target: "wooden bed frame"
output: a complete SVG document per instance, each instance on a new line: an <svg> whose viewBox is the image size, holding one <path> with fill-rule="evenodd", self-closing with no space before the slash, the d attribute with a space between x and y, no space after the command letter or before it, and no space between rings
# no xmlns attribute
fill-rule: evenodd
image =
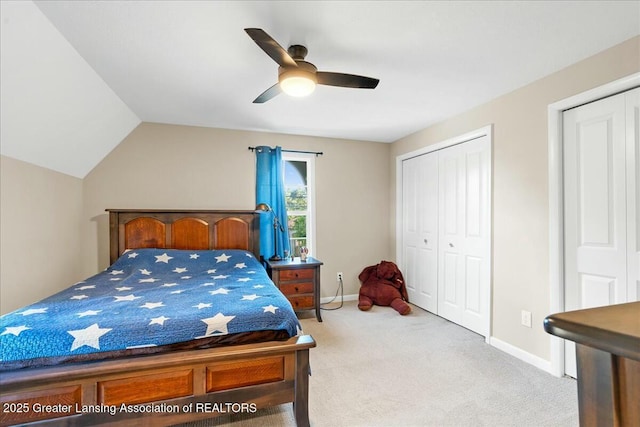
<svg viewBox="0 0 640 427"><path fill-rule="evenodd" d="M0 426L40 422L70 426L111 424L116 425L168 425L214 417L221 414L255 412L256 409L292 402L298 427L309 426L308 404L309 349L316 346L312 336L302 335L288 340L174 352L163 354L127 357L111 360L38 368L30 368L0 373ZM150 247L182 249L243 249L251 251L259 258L259 215L253 211L157 210L110 210L110 257L112 262L127 249Z"/></svg>

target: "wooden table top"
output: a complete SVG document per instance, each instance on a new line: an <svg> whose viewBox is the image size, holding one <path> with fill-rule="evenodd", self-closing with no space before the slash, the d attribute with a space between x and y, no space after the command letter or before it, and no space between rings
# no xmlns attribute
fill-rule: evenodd
<svg viewBox="0 0 640 427"><path fill-rule="evenodd" d="M315 258L308 256L306 261L301 261L300 257L295 257L292 261L291 258L287 258L277 261L268 260L269 266L273 268L281 267L300 267L302 268L306 266L312 266L314 267L319 265L323 265L323 262Z"/></svg>
<svg viewBox="0 0 640 427"><path fill-rule="evenodd" d="M548 316L544 321L544 329L550 334L618 355L640 361L640 302L633 302L600 307L559 313Z"/></svg>

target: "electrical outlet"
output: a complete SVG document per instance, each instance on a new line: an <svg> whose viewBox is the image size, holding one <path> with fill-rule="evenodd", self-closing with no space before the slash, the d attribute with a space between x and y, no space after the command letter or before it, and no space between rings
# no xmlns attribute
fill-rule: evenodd
<svg viewBox="0 0 640 427"><path fill-rule="evenodd" d="M532 327L532 323L531 312L522 309L521 314L521 323L522 325L530 328Z"/></svg>
<svg viewBox="0 0 640 427"><path fill-rule="evenodd" d="M341 282L343 279L343 273L341 272L337 272L337 282Z"/></svg>

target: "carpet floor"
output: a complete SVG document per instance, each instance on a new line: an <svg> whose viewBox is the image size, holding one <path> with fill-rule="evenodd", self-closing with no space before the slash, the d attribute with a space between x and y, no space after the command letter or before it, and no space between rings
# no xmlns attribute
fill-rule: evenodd
<svg viewBox="0 0 640 427"><path fill-rule="evenodd" d="M310 351L311 374L309 397L309 420L313 427L330 426L521 426L541 427L545 426L572 427L578 425L578 413L576 383L573 379L555 377L485 343L484 338L468 330L416 307L410 315L401 316L389 307L374 307L368 312L360 312L353 300L338 310L322 312L323 323L317 322L311 311L301 319L305 333L313 336L318 346ZM224 416L183 425L187 427L199 427L224 425L249 427L282 426L295 426L291 403L261 410L255 413Z"/></svg>

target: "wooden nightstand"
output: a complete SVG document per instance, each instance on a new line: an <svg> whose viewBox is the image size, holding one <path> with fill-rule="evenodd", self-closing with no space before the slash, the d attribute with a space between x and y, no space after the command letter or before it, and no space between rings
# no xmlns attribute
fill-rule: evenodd
<svg viewBox="0 0 640 427"><path fill-rule="evenodd" d="M315 309L317 321L322 322L320 307L320 266L324 263L314 258L308 256L306 262L302 262L300 258L290 259L279 261L267 261L267 271L272 280L276 285L292 304L294 310L298 311L302 310Z"/></svg>

